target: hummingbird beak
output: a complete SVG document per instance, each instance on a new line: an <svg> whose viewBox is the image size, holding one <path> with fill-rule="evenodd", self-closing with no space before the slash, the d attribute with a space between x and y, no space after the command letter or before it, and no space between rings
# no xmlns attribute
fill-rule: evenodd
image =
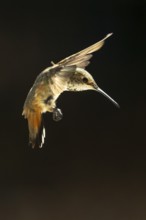
<svg viewBox="0 0 146 220"><path fill-rule="evenodd" d="M101 89L98 87L97 91L103 95L111 101L116 107L120 108L119 104L106 93Z"/></svg>
<svg viewBox="0 0 146 220"><path fill-rule="evenodd" d="M96 91L100 93L110 100L116 107L120 108L119 104L106 93L96 85L94 87Z"/></svg>

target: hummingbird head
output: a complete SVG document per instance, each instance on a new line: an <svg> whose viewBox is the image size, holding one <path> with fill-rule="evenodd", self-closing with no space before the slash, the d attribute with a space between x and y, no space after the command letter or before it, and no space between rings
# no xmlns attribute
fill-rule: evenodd
<svg viewBox="0 0 146 220"><path fill-rule="evenodd" d="M93 90L97 90L98 87L95 81L91 75L90 73L85 70L81 68L76 68L76 71L71 76L68 83L68 89L66 90L71 91L78 91Z"/></svg>
<svg viewBox="0 0 146 220"><path fill-rule="evenodd" d="M68 86L67 90L70 91L78 91L93 90L98 92L105 96L107 98L114 104L118 107L119 107L119 104L106 93L100 88L99 87L96 83L91 74L85 70L81 68L76 68L76 70L74 74L73 73L69 80L68 85Z"/></svg>

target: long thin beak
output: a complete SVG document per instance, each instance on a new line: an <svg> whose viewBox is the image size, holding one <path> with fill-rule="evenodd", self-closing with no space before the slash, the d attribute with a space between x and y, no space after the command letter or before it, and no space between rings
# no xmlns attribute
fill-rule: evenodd
<svg viewBox="0 0 146 220"><path fill-rule="evenodd" d="M120 108L119 104L106 93L101 89L98 87L96 91L100 93L110 100L116 107Z"/></svg>

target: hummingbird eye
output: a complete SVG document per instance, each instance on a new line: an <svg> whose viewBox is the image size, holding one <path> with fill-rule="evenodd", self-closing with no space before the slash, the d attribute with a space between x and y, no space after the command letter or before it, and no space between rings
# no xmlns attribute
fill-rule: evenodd
<svg viewBox="0 0 146 220"><path fill-rule="evenodd" d="M85 77L81 80L85 83L88 83L88 79Z"/></svg>

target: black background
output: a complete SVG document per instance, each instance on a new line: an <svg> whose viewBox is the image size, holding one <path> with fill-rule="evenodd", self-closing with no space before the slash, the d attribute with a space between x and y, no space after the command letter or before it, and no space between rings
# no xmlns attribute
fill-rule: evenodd
<svg viewBox="0 0 146 220"><path fill-rule="evenodd" d="M0 89L1 111L0 177L0 219L31 220L69 220L87 219L114 220L146 220L146 144L145 125L146 121L145 82L145 41L146 3L142 1L77 1L43 2L31 4L26 2L20 4L12 2L8 2L0 7ZM110 32L114 32L113 36L107 40L105 45L99 52L95 53L87 70L92 74L98 85L116 100L122 108L117 108L101 95L91 91L79 93L63 93L58 100L58 105L64 113L64 119L58 123L53 122L51 114L45 114L45 123L47 135L44 148L32 150L28 143L28 136L27 123L21 115L25 98L37 75L45 68L50 65L50 60L56 62L96 42Z"/></svg>

